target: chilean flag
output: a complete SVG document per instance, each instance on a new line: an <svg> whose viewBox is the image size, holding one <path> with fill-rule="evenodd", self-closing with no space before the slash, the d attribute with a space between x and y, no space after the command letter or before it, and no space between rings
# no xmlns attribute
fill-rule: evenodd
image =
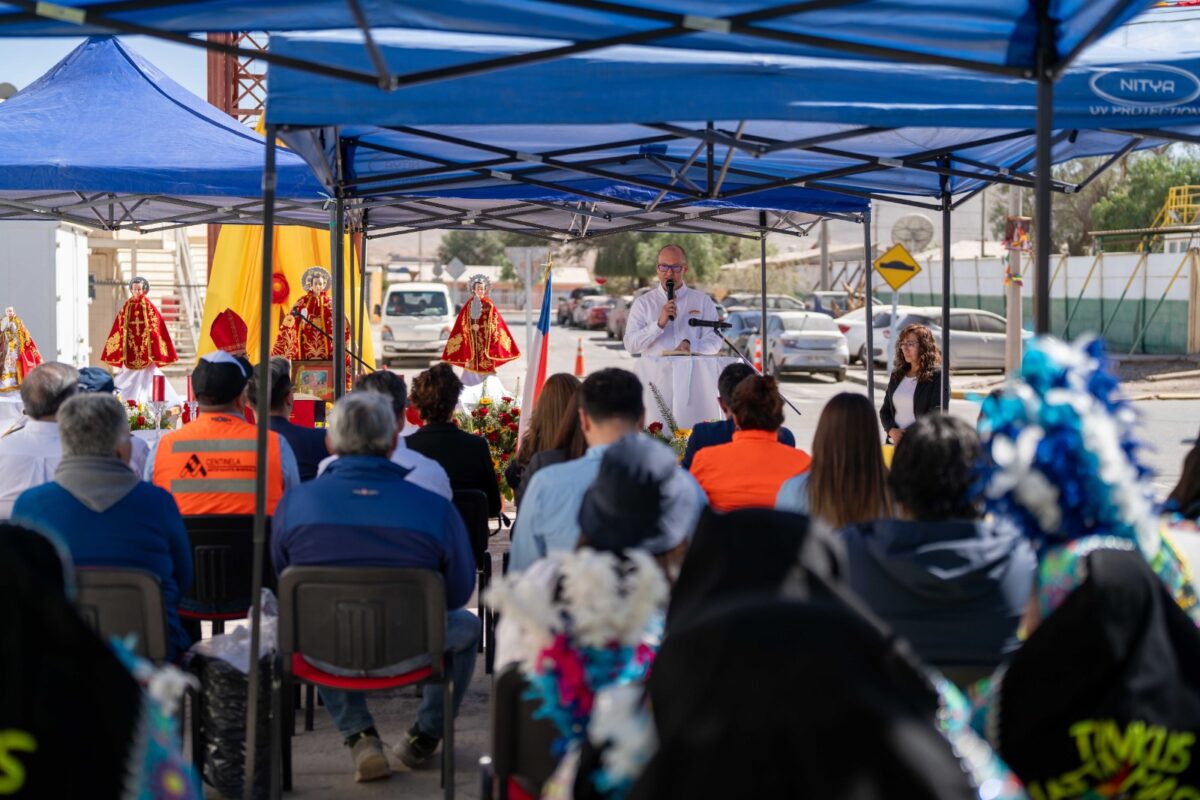
<svg viewBox="0 0 1200 800"><path fill-rule="evenodd" d="M541 308L533 340L523 392L518 432L518 449L523 439L535 405L545 382L548 357L548 348L551 319L551 301L552 295L550 270L546 274L546 279Z"/></svg>

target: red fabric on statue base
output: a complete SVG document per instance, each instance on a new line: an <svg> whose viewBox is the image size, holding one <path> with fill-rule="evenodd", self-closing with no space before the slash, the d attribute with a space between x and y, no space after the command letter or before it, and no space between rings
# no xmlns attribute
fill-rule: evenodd
<svg viewBox="0 0 1200 800"><path fill-rule="evenodd" d="M146 368L155 365L162 367L176 362L178 358L171 338L159 311L144 294L128 299L115 319L101 357L104 363L133 370Z"/></svg>
<svg viewBox="0 0 1200 800"><path fill-rule="evenodd" d="M495 372L496 367L517 359L520 353L505 322L490 299L485 297L481 299L482 308L477 323L479 329L472 329L471 310L473 300L466 303L456 319L441 358L445 362L481 374L490 374Z"/></svg>

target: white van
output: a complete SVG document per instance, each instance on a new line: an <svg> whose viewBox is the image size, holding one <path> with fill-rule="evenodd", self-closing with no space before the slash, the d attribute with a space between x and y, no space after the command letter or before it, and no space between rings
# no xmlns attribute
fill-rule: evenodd
<svg viewBox="0 0 1200 800"><path fill-rule="evenodd" d="M382 316L382 357L385 365L389 366L406 358L425 360L440 357L456 317L456 311L448 285L436 282L395 283L388 289Z"/></svg>

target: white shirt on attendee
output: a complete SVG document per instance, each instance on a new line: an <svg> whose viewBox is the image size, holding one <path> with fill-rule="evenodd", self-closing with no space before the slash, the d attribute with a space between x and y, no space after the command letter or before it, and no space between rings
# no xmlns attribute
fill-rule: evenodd
<svg viewBox="0 0 1200 800"><path fill-rule="evenodd" d="M52 481L61 457L61 443L57 421L39 421L30 419L25 421L22 427L0 439L0 475L4 476L0 484L0 520L8 520L11 516L13 506L17 498L27 489Z"/></svg>
<svg viewBox="0 0 1200 800"><path fill-rule="evenodd" d="M627 351L633 354L655 356L678 348L681 341L689 340L691 353L711 355L719 352L723 341L712 328L692 327L687 323L691 319L717 321L715 302L706 293L681 285L674 291L677 308L676 319L668 322L664 328L659 328L658 321L661 310L667 301L666 291L660 286L639 296L632 303L627 316L624 344Z"/></svg>
<svg viewBox="0 0 1200 800"><path fill-rule="evenodd" d="M917 383L917 377L904 377L896 387L893 393L896 426L902 430L912 425L916 420L914 409L914 400Z"/></svg>
<svg viewBox="0 0 1200 800"><path fill-rule="evenodd" d="M150 447L148 443L139 437L135 436L131 436L131 454L129 462L129 466L136 474L140 476L144 475L146 463L148 459L150 451Z"/></svg>
<svg viewBox="0 0 1200 800"><path fill-rule="evenodd" d="M436 461L408 448L403 438L400 438L390 458L392 462L411 470L405 478L418 486L441 496L449 500L453 499L453 491L447 474L442 466ZM329 464L339 457L332 455L319 462L317 476L321 475Z"/></svg>

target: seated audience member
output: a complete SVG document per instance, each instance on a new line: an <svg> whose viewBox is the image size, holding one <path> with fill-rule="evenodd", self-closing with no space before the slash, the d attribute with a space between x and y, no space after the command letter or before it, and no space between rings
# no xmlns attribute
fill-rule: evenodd
<svg viewBox="0 0 1200 800"><path fill-rule="evenodd" d="M743 362L736 362L724 367L718 379L718 400L724 419L718 421L697 423L693 428L681 465L686 469L690 469L695 456L700 449L710 446L728 443L732 440L735 429L731 408L732 398L734 390L741 381L750 376L756 374L753 368ZM780 426L777 437L779 442L790 447L795 447L795 438L790 429Z"/></svg>
<svg viewBox="0 0 1200 800"><path fill-rule="evenodd" d="M442 362L419 374L414 380L410 399L418 411L424 424L420 429L404 439L407 448L435 461L445 470L453 490L474 489L483 491L488 498L488 516L498 516L501 510L501 500L498 482L487 443L482 437L459 429L452 418L463 385L449 364Z"/></svg>
<svg viewBox="0 0 1200 800"><path fill-rule="evenodd" d="M415 484L449 500L453 500L453 492L448 476L439 463L407 447L402 435L390 457L391 461L409 470L406 479ZM356 390L377 392L389 400L396 415L397 429L402 430L405 424L405 409L407 401L407 389L401 376L385 369L359 377L355 385ZM322 462L320 469L321 473L338 456L330 456Z"/></svg>
<svg viewBox="0 0 1200 800"><path fill-rule="evenodd" d="M1106 366L1102 343L1092 338L1070 345L1044 337L1028 344L1019 379L1010 382L999 397L986 400L979 425L988 458L981 476L990 512L1010 517L1039 549L1036 591L1025 620L1029 637L979 697L974 722L1025 783L1032 797L1200 796L1200 763L1189 756L1200 733L1200 633L1196 626L1197 599L1183 563L1162 533L1149 473L1140 462L1141 443L1135 437L1137 419Z"/></svg>
<svg viewBox="0 0 1200 800"><path fill-rule="evenodd" d="M616 368L608 368L590 374L581 386L579 420L589 449L582 458L542 468L530 481L513 529L510 566L511 571L520 572L553 551L568 551L575 548L579 534L579 511L584 496L598 473L605 449L626 435L640 432L644 418L641 383L633 373ZM691 501L680 508L680 523L685 530L691 531L704 505L703 496L692 477L679 468L670 479L690 488Z"/></svg>
<svg viewBox="0 0 1200 800"><path fill-rule="evenodd" d="M541 706L557 709L550 717L558 723L560 740L554 750L567 753L551 783L561 788L575 785L582 754L589 746L598 750L615 745L600 716L594 729L590 722L616 703L640 719L640 690L660 641L670 580L687 548L688 531L680 524L690 500L688 487L673 479L678 470L674 451L644 435L628 434L606 450L593 486L585 493L579 513L580 537L575 552L554 552L519 575L499 579L489 595L500 616L497 632L497 663L517 662L530 683L530 689ZM615 768L601 756L601 763L583 767L594 777L603 772L605 784L628 784L638 769ZM571 667L581 661L591 679L577 686L587 697L559 692L560 679L572 684ZM590 595L596 584L615 588L599 597ZM638 749L626 732L617 746ZM621 689L631 689L633 697L630 704ZM587 628L576 628L577 617Z"/></svg>
<svg viewBox="0 0 1200 800"><path fill-rule="evenodd" d="M875 409L864 395L840 393L827 402L821 413L814 436L812 460L810 470L783 483L776 499L776 508L808 515L832 531L851 524L867 522L890 515L891 505L881 445L874 424Z"/></svg>
<svg viewBox="0 0 1200 800"><path fill-rule="evenodd" d="M522 476L521 491L517 493L516 500L518 506L533 476L544 467L581 458L587 451L587 442L583 434L579 413L580 405L579 391L567 401L567 403L559 423L558 435L551 445L550 449L543 450L532 457Z"/></svg>
<svg viewBox="0 0 1200 800"><path fill-rule="evenodd" d="M832 597L743 599L723 604L665 637L647 684L656 735L638 755L655 750L627 796L629 800L667 798L796 798L816 800L1024 800L1020 784L988 746L965 725L966 700L943 680L932 684L912 655L883 628Z"/></svg>
<svg viewBox="0 0 1200 800"><path fill-rule="evenodd" d="M941 410L941 353L931 331L924 325L910 324L897 334L895 361L883 402L879 411L879 419L891 444L898 444L907 428L922 416Z"/></svg>
<svg viewBox="0 0 1200 800"><path fill-rule="evenodd" d="M705 492L714 509L721 511L750 507L773 507L781 485L787 480L807 470L811 462L809 455L803 451L780 443L778 433L783 421L783 402L774 378L752 375L739 382L733 392L730 407L736 428L730 443L707 447L697 453L690 470Z"/></svg>
<svg viewBox="0 0 1200 800"><path fill-rule="evenodd" d="M1185 458L1180 479L1167 499L1167 507L1172 513L1178 514L1183 520L1200 521L1200 436Z"/></svg>
<svg viewBox="0 0 1200 800"><path fill-rule="evenodd" d="M518 504L523 493L524 477L531 460L537 454L551 450L558 439L568 405L578 394L581 383L577 377L567 373L556 373L547 378L536 401L527 429L519 444L517 454L505 470L507 484L514 490Z"/></svg>
<svg viewBox="0 0 1200 800"><path fill-rule="evenodd" d="M99 393L111 395L116 395L116 390L112 376L107 370L96 367L84 367L79 370L79 391L85 393ZM143 475L150 448L146 441L136 436L130 436L131 454L128 465L139 477Z"/></svg>
<svg viewBox="0 0 1200 800"><path fill-rule="evenodd" d="M246 360L218 350L201 357L192 374L192 384L199 408L197 419L182 428L163 434L153 447L147 461L145 479L172 493L183 516L210 514L255 514L255 474L257 470L257 427L245 420L246 394L251 368ZM272 515L284 491L301 483L295 455L285 439L272 430L268 435L267 477L267 512Z"/></svg>
<svg viewBox="0 0 1200 800"><path fill-rule="evenodd" d="M177 505L169 493L144 481L128 467L132 441L125 410L114 396L103 394L86 394L70 398L57 413L62 446L62 459L57 466L53 481L24 491L13 508L13 521L52 533L66 545L76 566L140 568L156 575L162 588L169 630L169 659L174 660L192 644L175 611L192 581L193 569L190 543Z"/></svg>
<svg viewBox="0 0 1200 800"><path fill-rule="evenodd" d="M0 490L0 520L10 518L15 500L28 488L51 481L61 456L61 445L56 415L61 405L78 391L79 374L73 366L55 362L45 362L31 370L21 383L20 390L25 416L18 429L12 430L0 438L0 474L5 475Z"/></svg>
<svg viewBox="0 0 1200 800"><path fill-rule="evenodd" d="M338 457L317 479L290 490L276 509L272 532L272 556L277 573L290 566L360 566L428 569L442 574L446 593L448 646L454 683L453 714L457 714L473 673L480 626L477 617L464 608L475 587L475 567L468 535L460 517L451 502L405 479L409 470L391 461L398 433L395 410L388 398L376 392L354 391L337 402L328 418L330 447ZM363 693L319 687L324 703L352 754L357 782L382 779L391 772ZM445 713L441 686L425 686L416 722L393 752L410 769L429 764L438 746Z"/></svg>
<svg viewBox="0 0 1200 800"><path fill-rule="evenodd" d="M1014 525L1003 518L984 518L975 486L981 454L979 438L965 422L946 414L923 416L907 430L895 452L889 479L899 519L883 519L843 529L851 588L928 662L936 666L991 667L1018 647L1017 629L1031 592L1035 562L1033 551Z"/></svg>
<svg viewBox="0 0 1200 800"><path fill-rule="evenodd" d="M329 455L324 431L290 422L295 399L291 371L291 362L283 356L275 356L270 359L269 400L270 408L268 424L270 428L287 442L295 457L300 481L304 482L316 477L319 463ZM248 384L247 397L249 403L257 404L257 369L252 375Z"/></svg>

